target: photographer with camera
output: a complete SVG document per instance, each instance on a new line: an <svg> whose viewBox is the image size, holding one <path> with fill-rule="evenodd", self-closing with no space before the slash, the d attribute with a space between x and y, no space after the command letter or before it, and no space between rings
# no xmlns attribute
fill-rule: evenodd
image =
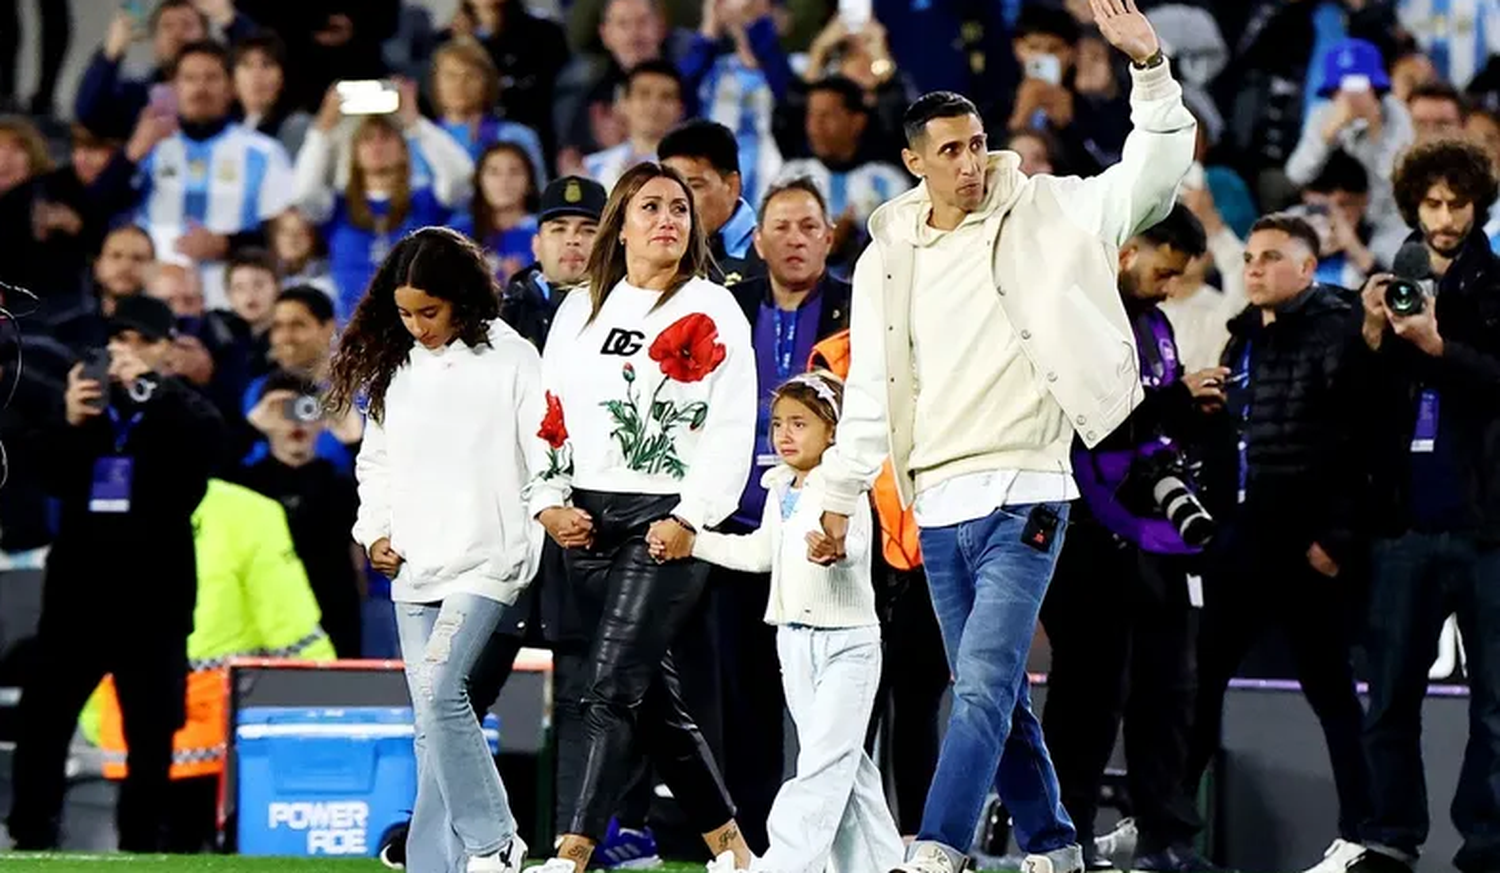
<svg viewBox="0 0 1500 873"><path fill-rule="evenodd" d="M1142 232L1120 249L1118 287L1134 329L1145 399L1112 435L1090 451L1075 439L1072 465L1084 500L1075 506L1055 574L1040 614L1053 649L1043 727L1057 769L1063 802L1081 835L1092 835L1103 776L1124 716L1130 794L1140 835L1132 869L1175 870L1199 859L1187 843L1197 825L1192 805L1181 789L1194 687L1192 652L1195 615L1187 581L1192 559L1213 527L1193 493L1180 446L1192 442L1203 404L1222 405L1225 369L1218 367L1187 374L1178 354L1172 327L1157 305L1168 297L1168 286L1208 249L1205 230L1185 205L1177 204L1165 220ZM1086 864L1094 863L1094 840L1082 839Z"/></svg>
<svg viewBox="0 0 1500 873"><path fill-rule="evenodd" d="M1275 624L1284 628L1294 657L1296 677L1324 732L1339 802L1339 838L1352 841L1368 809L1368 777L1360 741L1362 711L1355 690L1350 648L1355 607L1351 568L1359 551L1356 521L1362 485L1356 449L1360 352L1358 310L1335 289L1315 283L1319 246L1318 233L1301 218L1273 214L1254 224L1242 264L1249 307L1229 323L1231 339L1221 359L1228 370L1223 410L1209 418L1205 442L1205 498L1220 527L1208 552L1198 648L1198 697L1186 779L1187 796L1196 796L1201 777L1219 750L1224 694L1249 650Z"/></svg>
<svg viewBox="0 0 1500 873"><path fill-rule="evenodd" d="M188 636L192 628L196 586L192 516L218 463L224 436L222 422L211 405L175 377L160 375L172 346L173 315L164 302L137 295L118 300L109 321L109 347L71 369L64 401L64 418L39 445L45 454L37 460L62 508L57 537L49 556L35 659L21 698L9 832L20 850L57 848L69 744L82 706L106 673L114 673L130 742L129 777L120 790L117 818L121 850L160 852L173 734L183 724Z"/></svg>
<svg viewBox="0 0 1500 873"><path fill-rule="evenodd" d="M1500 758L1493 753L1500 748L1500 549L1500 342L1500 260L1492 253L1482 227L1497 198L1496 174L1483 148L1465 141L1441 140L1417 146L1401 161L1394 179L1397 203L1407 224L1418 229L1396 259L1395 276L1377 275L1363 288L1364 340L1370 356L1366 435L1374 535L1368 614L1369 700L1364 737L1373 780L1373 815L1360 830L1365 853L1349 869L1365 873L1409 873L1430 829L1421 748L1421 709L1445 618L1456 611L1468 662L1472 732L1452 808L1453 822L1465 841L1452 862L1462 872L1500 868Z"/></svg>

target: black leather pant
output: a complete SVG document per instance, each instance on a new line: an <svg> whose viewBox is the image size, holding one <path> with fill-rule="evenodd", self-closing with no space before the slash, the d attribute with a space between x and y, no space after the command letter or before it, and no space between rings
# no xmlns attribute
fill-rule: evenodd
<svg viewBox="0 0 1500 873"><path fill-rule="evenodd" d="M589 651L590 675L582 700L586 747L579 795L567 832L600 841L637 768L638 754L648 756L697 830L703 834L727 824L734 816L733 804L703 736L684 706L670 647L702 595L709 567L695 559L658 564L650 557L644 537L651 522L667 515L677 502L676 496L637 495L574 491L573 503L594 519L594 547L566 551L568 578L585 618L595 628Z"/></svg>

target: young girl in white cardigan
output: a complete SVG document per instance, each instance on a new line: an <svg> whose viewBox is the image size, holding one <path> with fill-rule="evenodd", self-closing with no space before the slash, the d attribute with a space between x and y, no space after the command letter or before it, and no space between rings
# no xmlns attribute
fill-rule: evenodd
<svg viewBox="0 0 1500 873"><path fill-rule="evenodd" d="M782 462L762 477L769 492L760 528L749 536L698 532L692 550L694 557L734 570L772 574L766 621L778 626L777 645L787 703L797 728L799 749L796 775L781 787L767 822L770 848L748 868L756 873L821 873L829 868L848 873L889 870L902 863L904 847L885 798L879 771L863 747L881 669L880 635L871 580L872 514L860 512L851 518L844 560L824 568L807 559L808 538L821 537L821 476L817 468L826 449L832 445L842 401L842 383L828 373L799 374L777 389L772 398L771 443ZM708 873L736 873L733 858L726 852L708 865Z"/></svg>

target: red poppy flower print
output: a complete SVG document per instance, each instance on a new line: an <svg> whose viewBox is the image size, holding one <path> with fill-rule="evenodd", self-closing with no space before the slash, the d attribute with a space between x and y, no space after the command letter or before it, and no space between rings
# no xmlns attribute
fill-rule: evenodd
<svg viewBox="0 0 1500 873"><path fill-rule="evenodd" d="M563 409L559 398L550 392L545 395L547 410L537 436L546 441L553 450L559 449L565 444L569 437L564 418Z"/></svg>
<svg viewBox="0 0 1500 873"><path fill-rule="evenodd" d="M709 316L701 313L692 313L680 319L661 332L650 347L649 357L660 364L662 372L671 380L686 383L698 382L710 375L725 359L727 352L726 347L718 341L717 325Z"/></svg>

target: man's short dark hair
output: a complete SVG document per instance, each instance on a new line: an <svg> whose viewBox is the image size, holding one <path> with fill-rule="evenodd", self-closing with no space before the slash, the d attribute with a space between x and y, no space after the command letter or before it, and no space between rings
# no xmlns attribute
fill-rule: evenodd
<svg viewBox="0 0 1500 873"><path fill-rule="evenodd" d="M957 118L972 115L979 118L978 109L972 101L960 94L949 91L935 91L922 95L908 107L903 116L902 125L906 140L909 146L914 144L925 135L927 123L935 119L946 118Z"/></svg>
<svg viewBox="0 0 1500 873"><path fill-rule="evenodd" d="M210 22L206 14L199 10L192 0L160 0L159 4L154 8L148 18L148 28L153 34L157 28L164 13L174 9L185 9L191 11L198 17L206 33L210 27Z"/></svg>
<svg viewBox="0 0 1500 873"><path fill-rule="evenodd" d="M1263 217L1256 221L1251 229L1251 234L1264 231L1278 231L1302 242L1316 258L1321 256L1321 243L1317 231L1302 217L1279 213Z"/></svg>
<svg viewBox="0 0 1500 873"><path fill-rule="evenodd" d="M800 175L772 183L761 202L757 215L757 226L764 226L764 219L769 205L778 196L794 191L805 192L814 198L818 205L825 221L829 219L827 200L820 188L810 176Z"/></svg>
<svg viewBox="0 0 1500 873"><path fill-rule="evenodd" d="M1452 103L1457 106L1461 117L1466 117L1469 111L1468 102L1455 87L1445 81L1435 80L1414 86L1406 101L1408 106L1420 99L1438 100Z"/></svg>
<svg viewBox="0 0 1500 873"><path fill-rule="evenodd" d="M863 89L851 79L841 75L830 75L810 84L806 89L809 97L814 93L826 91L840 97L846 111L853 113L865 114L869 111L865 103L865 95Z"/></svg>
<svg viewBox="0 0 1500 873"><path fill-rule="evenodd" d="M237 269L248 268L269 272L273 277L277 275L276 261L267 250L257 247L246 247L234 251L227 260L225 273L226 281Z"/></svg>
<svg viewBox="0 0 1500 873"><path fill-rule="evenodd" d="M316 287L308 285L296 285L282 291L277 298L276 303L288 302L301 304L322 325L334 320L333 302L326 293Z"/></svg>
<svg viewBox="0 0 1500 873"><path fill-rule="evenodd" d="M319 392L316 385L304 377L282 369L276 369L267 375L261 387L259 399L274 391L283 390L306 396L317 396Z"/></svg>
<svg viewBox="0 0 1500 873"><path fill-rule="evenodd" d="M203 39L185 45L172 62L170 78L175 78L180 67L184 60L191 56L205 56L215 59L227 75L232 75L232 70L229 50L221 43L212 39Z"/></svg>
<svg viewBox="0 0 1500 873"><path fill-rule="evenodd" d="M1156 246L1167 246L1192 258L1198 258L1207 252L1207 235L1202 225L1195 215L1181 202L1176 202L1167 217L1138 234L1140 238Z"/></svg>
<svg viewBox="0 0 1500 873"><path fill-rule="evenodd" d="M1483 148L1475 143L1458 139L1441 139L1413 147L1399 163L1393 176L1394 194L1401 216L1410 227L1419 227L1419 207L1433 186L1441 181L1446 184L1460 200L1474 205L1476 224L1484 223L1500 192L1492 162Z"/></svg>
<svg viewBox="0 0 1500 873"><path fill-rule="evenodd" d="M1045 35L1056 36L1071 45L1076 44L1081 37L1082 29L1072 14L1063 8L1033 3L1022 5L1013 33L1013 38L1019 40L1034 35Z"/></svg>
<svg viewBox="0 0 1500 873"><path fill-rule="evenodd" d="M1344 192L1357 195L1369 194L1370 187L1368 170L1359 161L1340 148L1331 153L1321 172L1305 186L1307 191L1320 194L1332 194L1336 192Z"/></svg>
<svg viewBox="0 0 1500 873"><path fill-rule="evenodd" d="M260 53L265 55L285 72L287 65L287 50L284 42L279 35L272 31L261 29L250 34L233 45L231 52L231 65L236 68L251 54Z"/></svg>
<svg viewBox="0 0 1500 873"><path fill-rule="evenodd" d="M707 119L692 119L678 126L665 136L658 147L658 159L663 162L674 157L706 160L720 175L738 174L740 170L738 151L738 144L732 131L724 125Z"/></svg>
<svg viewBox="0 0 1500 873"><path fill-rule="evenodd" d="M684 89L681 75L675 64L663 59L650 59L637 64L628 72L624 86L624 92L628 93L632 88L637 77L648 75L664 77L673 81L678 89L679 98L683 97Z"/></svg>

